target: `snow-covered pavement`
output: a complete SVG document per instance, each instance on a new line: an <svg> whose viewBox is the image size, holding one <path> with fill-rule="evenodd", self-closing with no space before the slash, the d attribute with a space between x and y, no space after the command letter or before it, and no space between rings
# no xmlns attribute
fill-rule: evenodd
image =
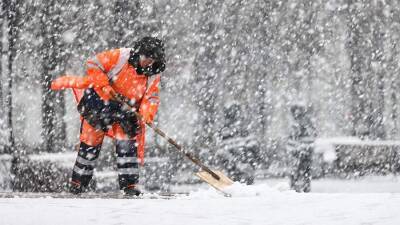
<svg viewBox="0 0 400 225"><path fill-rule="evenodd" d="M355 224L387 224L399 225L400 221L400 194L271 194L270 196L252 197L178 199L170 200L160 200L94 199L0 199L0 224L5 225L38 224L42 225L81 224L138 224L177 225L181 224L200 225L221 225L258 224L262 225L273 224L289 225L294 224L344 224L348 225Z"/></svg>
<svg viewBox="0 0 400 225"><path fill-rule="evenodd" d="M332 224L350 225L354 224L363 225L381 224L390 225L400 225L400 193L318 193L300 194L289 191L280 191L276 188L270 188L266 183L253 186L234 186L230 191L234 196L230 198L224 197L210 189L203 189L192 193L188 196L170 200L154 199L62 199L44 198L38 199L26 198L0 199L0 225L7 225L38 224L42 225L83 224L88 225L93 224L97 225L104 224L120 224L195 225L228 225L257 224L261 225L274 224L282 225L301 224L327 225Z"/></svg>

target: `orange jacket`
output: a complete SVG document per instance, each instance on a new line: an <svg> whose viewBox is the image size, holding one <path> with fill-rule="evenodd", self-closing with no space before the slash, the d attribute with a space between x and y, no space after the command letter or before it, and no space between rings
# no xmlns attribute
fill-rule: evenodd
<svg viewBox="0 0 400 225"><path fill-rule="evenodd" d="M82 77L74 76L63 76L54 80L51 85L51 90L60 90L68 88L72 88L78 103L83 94L83 90L87 88L93 88L103 100L107 100L111 99L110 91L113 90L128 99L133 103L139 106L139 112L143 117L146 122L152 122L158 109L159 101L159 91L160 75L156 75L149 77L142 75L138 75L134 67L128 63L130 48L122 48L106 51L98 54L87 61L87 67L86 76ZM145 124L141 121L141 131L136 138L138 143L138 156L143 163L144 153L145 131ZM112 129L106 134L112 138L125 139L126 135L119 133L115 133ZM116 129L118 130L122 132L122 129Z"/></svg>

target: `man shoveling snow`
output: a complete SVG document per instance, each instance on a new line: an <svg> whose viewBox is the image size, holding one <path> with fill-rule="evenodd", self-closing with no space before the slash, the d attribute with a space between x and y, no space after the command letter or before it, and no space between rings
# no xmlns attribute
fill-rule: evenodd
<svg viewBox="0 0 400 225"><path fill-rule="evenodd" d="M78 104L78 110L81 116L80 145L69 188L72 193L78 194L86 190L93 175L94 164L99 155L104 136L106 135L116 140L117 166L120 189L127 195L137 195L141 193L137 186L139 179L139 163L143 163L144 153L145 123L152 123L158 109L159 101L158 95L159 91L160 73L165 70L165 52L163 42L157 38L146 37L136 42L133 48L123 48L106 51L98 54L87 61L87 67L86 76L82 77L72 76L63 76L53 81L51 87L54 91L72 87ZM127 107L122 102L114 100L115 94L120 99L128 101L133 108ZM135 112L141 114L141 121L136 117Z"/></svg>

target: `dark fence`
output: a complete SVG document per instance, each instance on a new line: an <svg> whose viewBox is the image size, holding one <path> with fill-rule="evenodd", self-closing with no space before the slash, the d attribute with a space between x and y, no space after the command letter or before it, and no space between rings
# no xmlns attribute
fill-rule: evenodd
<svg viewBox="0 0 400 225"><path fill-rule="evenodd" d="M355 141L331 140L327 139L322 141L316 140L312 166L313 179L328 177L350 178L372 174L379 175L396 174L400 172L400 142L386 141ZM40 153L20 156L17 158L7 154L0 155L0 190L44 192L57 192L66 191L68 182L76 156L76 152L69 151L64 153ZM146 154L145 166L141 168L141 185L147 190L161 190L168 191L173 185L199 183L200 181L193 173L199 169L173 149L163 149L151 145ZM260 149L261 153L256 156L257 161L246 159L247 160L231 161L237 165L248 162L253 164L251 175L259 179L263 179L271 177L283 177L288 175L291 165L285 145L284 139L274 141ZM112 151L104 149L97 163L95 174L91 186L94 191L103 192L118 189L116 166L115 158ZM199 156L206 164L230 174L229 165L217 164L218 155L207 151L206 156ZM242 149L242 151L224 152L238 155L228 155L237 160L241 157L255 156ZM218 150L223 152L226 147Z"/></svg>
<svg viewBox="0 0 400 225"><path fill-rule="evenodd" d="M335 147L337 157L334 163L334 172L341 176L347 176L351 175L358 176L369 174L385 175L400 172L400 145L392 143L376 142L364 142L366 143L352 144L337 144Z"/></svg>

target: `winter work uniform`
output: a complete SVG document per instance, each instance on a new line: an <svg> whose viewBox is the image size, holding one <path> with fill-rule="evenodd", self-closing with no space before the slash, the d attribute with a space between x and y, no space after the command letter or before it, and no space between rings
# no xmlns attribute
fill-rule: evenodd
<svg viewBox="0 0 400 225"><path fill-rule="evenodd" d="M120 188L128 194L137 195L141 193L136 186L139 180L139 163L143 163L144 154L145 122L152 122L158 109L159 101L158 95L159 91L160 73L165 70L164 47L160 40L153 38L144 38L135 44L134 48L123 48L106 51L98 54L87 61L86 77L65 76L57 79L52 83L52 89L56 90L68 88L72 88L78 102L78 110L81 115L80 147L73 171L71 182L71 192L80 193L87 187L93 175L94 164L99 155L102 143L105 135L116 139L117 164ZM115 100L112 93L116 93L119 97L129 101L134 108L127 107L119 101ZM132 110L138 112L145 121L138 121ZM153 63L146 66L141 65L144 59Z"/></svg>
<svg viewBox="0 0 400 225"><path fill-rule="evenodd" d="M288 151L291 155L291 164L290 181L290 185L292 189L298 192L309 192L311 189L311 169L313 150L313 145L316 136L316 132L314 127L309 117L308 118L306 107L302 105L293 105L290 109L293 118L293 122L287 144Z"/></svg>

